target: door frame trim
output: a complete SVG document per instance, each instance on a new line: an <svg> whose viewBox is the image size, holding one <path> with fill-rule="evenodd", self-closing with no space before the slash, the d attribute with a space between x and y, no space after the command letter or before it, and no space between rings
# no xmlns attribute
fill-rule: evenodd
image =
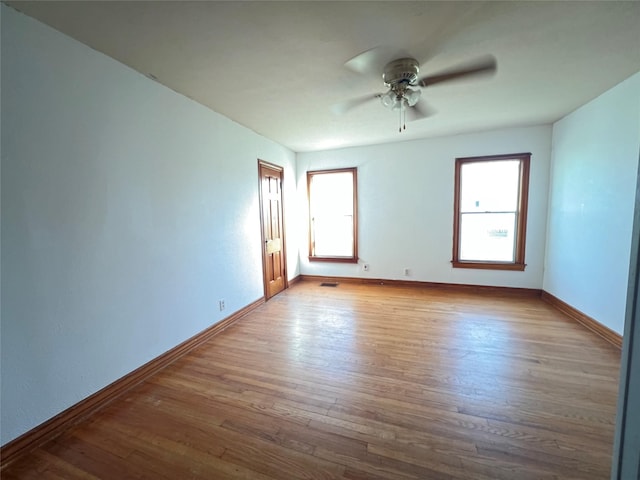
<svg viewBox="0 0 640 480"><path fill-rule="evenodd" d="M264 295L265 301L270 300L268 293L266 273L266 257L265 244L266 240L264 235L263 200L262 183L261 168L265 167L279 172L281 177L280 197L281 197L280 205L282 216L282 246L283 268L283 282L284 286L283 290L289 288L287 263L286 242L285 205L283 188L285 176L284 171L284 167L266 161L258 158L258 178L259 188L258 192L259 200L259 206L260 228L262 263L262 271Z"/></svg>

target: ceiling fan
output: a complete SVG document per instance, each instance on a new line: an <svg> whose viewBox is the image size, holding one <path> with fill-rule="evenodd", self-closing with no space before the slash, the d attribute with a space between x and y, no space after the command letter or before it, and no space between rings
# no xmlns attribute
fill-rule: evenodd
<svg viewBox="0 0 640 480"><path fill-rule="evenodd" d="M343 114L352 109L375 99L379 99L385 107L399 112L399 132L406 128L405 121L408 116L410 121L425 118L435 113L423 102L419 103L421 98L421 88L452 81L494 74L497 68L497 63L494 56L488 55L480 57L432 75L419 76L420 67L419 62L414 58L406 55L384 63L382 76L384 85L389 89L385 92L366 95L348 100L333 106L332 110L338 114ZM370 73L379 70L380 59L390 51L383 47L378 47L362 53L345 63L347 67L359 73Z"/></svg>

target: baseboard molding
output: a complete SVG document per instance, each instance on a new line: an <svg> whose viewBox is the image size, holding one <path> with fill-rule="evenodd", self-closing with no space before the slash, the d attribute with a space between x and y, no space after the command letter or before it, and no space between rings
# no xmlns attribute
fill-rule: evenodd
<svg viewBox="0 0 640 480"><path fill-rule="evenodd" d="M302 280L301 275L298 275L292 278L293 279L288 280L288 287L290 287L294 285Z"/></svg>
<svg viewBox="0 0 640 480"><path fill-rule="evenodd" d="M596 320L590 317L563 301L543 289L541 295L542 300L548 303L572 319L578 322L588 329L597 334L613 345L621 349L623 341L623 337L619 334L605 326Z"/></svg>
<svg viewBox="0 0 640 480"><path fill-rule="evenodd" d="M74 425L93 414L134 387L196 348L266 302L262 297L168 351L81 401L10 442L0 448L0 471L24 455L32 451L48 441L56 437Z"/></svg>
<svg viewBox="0 0 640 480"><path fill-rule="evenodd" d="M482 293L491 293L501 295L514 295L536 297L540 297L542 291L537 289L510 287L444 283L402 280L377 279L371 278L345 277L336 277L309 275L299 275L301 281L330 282L359 284L374 285L382 285L406 287L419 287L443 289L454 291Z"/></svg>

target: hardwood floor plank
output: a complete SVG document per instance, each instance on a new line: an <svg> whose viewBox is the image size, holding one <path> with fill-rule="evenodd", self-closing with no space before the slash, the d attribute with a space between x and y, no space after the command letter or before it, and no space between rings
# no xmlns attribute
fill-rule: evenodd
<svg viewBox="0 0 640 480"><path fill-rule="evenodd" d="M330 461L347 465L344 475L345 478L378 478L394 480L418 479L451 480L451 476L434 470L429 468L425 468L393 459L376 455L369 452L363 459L350 457L340 452L336 452L321 447L317 447L315 455L318 457Z"/></svg>
<svg viewBox="0 0 640 480"><path fill-rule="evenodd" d="M311 281L300 281L290 288L65 433L2 470L2 479L209 479L494 480L606 479L610 468L620 356L619 350L536 297L498 292L348 283L328 290Z"/></svg>
<svg viewBox="0 0 640 480"><path fill-rule="evenodd" d="M278 478L284 477L293 479L328 479L341 478L345 468L339 464L325 461L317 457L295 450L290 449L259 440L253 441L244 441L232 449L228 449L222 457L226 461L249 468L258 472Z"/></svg>

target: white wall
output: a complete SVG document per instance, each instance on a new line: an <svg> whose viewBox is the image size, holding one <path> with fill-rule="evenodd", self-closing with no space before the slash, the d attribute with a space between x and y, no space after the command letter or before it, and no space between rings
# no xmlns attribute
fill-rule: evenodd
<svg viewBox="0 0 640 480"><path fill-rule="evenodd" d="M640 74L639 72L555 124L553 128L553 144L546 265L543 288L560 299L619 333L623 332L637 172L640 143Z"/></svg>
<svg viewBox="0 0 640 480"><path fill-rule="evenodd" d="M358 166L359 246L360 265L309 262L306 247L301 248L301 274L390 279L535 288L542 286L551 139L551 126L527 127L382 145L297 154L298 183L298 202L306 206L306 171L312 170ZM457 269L451 268L453 231L454 162L457 157L515 153L532 152L526 251L527 268L524 272ZM308 245L307 211L301 211L304 216L299 235L301 247ZM369 272L362 272L361 263L370 264ZM410 277L405 277L402 270L406 267L412 272Z"/></svg>
<svg viewBox="0 0 640 480"><path fill-rule="evenodd" d="M258 158L285 166L285 195L295 198L295 157L294 153L154 82L83 45L2 5L2 203L1 273L2 279L1 336L1 440L4 444L263 295L258 198ZM289 277L298 274L295 217L288 218ZM217 303L224 297L227 310L219 313Z"/></svg>

